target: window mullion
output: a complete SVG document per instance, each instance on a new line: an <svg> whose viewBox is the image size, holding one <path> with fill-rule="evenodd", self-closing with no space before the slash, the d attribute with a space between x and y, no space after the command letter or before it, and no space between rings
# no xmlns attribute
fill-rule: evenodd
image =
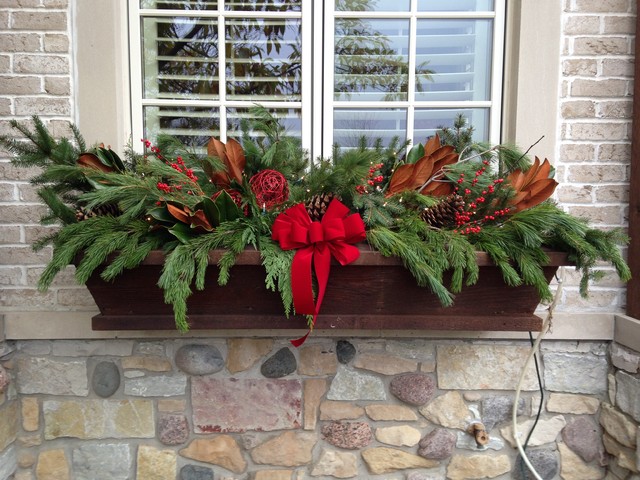
<svg viewBox="0 0 640 480"><path fill-rule="evenodd" d="M219 5L219 13L217 22L218 28L218 36L219 40L218 57L219 87L220 106L219 111L220 133L220 139L223 143L227 141L227 109L225 108L226 102L227 83L226 64L226 46L227 42L226 35L226 26L224 13L224 2L221 1Z"/></svg>
<svg viewBox="0 0 640 480"><path fill-rule="evenodd" d="M335 22L334 1L329 2L322 2L324 6L323 25L320 42L323 48L322 92L323 103L322 126L323 131L322 138L321 155L327 156L332 153L333 136L334 102L334 66L335 59L334 54L335 46Z"/></svg>
<svg viewBox="0 0 640 480"><path fill-rule="evenodd" d="M417 0L411 0L411 13L409 29L409 45L408 80L408 84L406 118L407 123L406 128L406 138L409 140L413 139L415 116L415 96L416 80L415 75L416 71L417 41L417 19L415 13L417 9Z"/></svg>

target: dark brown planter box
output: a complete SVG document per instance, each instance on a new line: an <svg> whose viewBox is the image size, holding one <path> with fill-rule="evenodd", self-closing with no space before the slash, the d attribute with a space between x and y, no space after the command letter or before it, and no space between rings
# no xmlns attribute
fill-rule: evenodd
<svg viewBox="0 0 640 480"><path fill-rule="evenodd" d="M418 287L413 277L396 258L386 258L362 245L360 259L344 267L337 264L332 267L326 293L316 325L318 329L416 330L539 331L543 321L533 313L540 302L536 290L531 286L509 287L504 284L501 273L483 252L476 255L481 270L478 283L456 294L454 306L444 308L428 288ZM205 291L195 291L188 301L188 313L191 329L306 329L306 319L301 316L285 317L279 294L265 289L265 269L261 264L259 251L247 250L241 254L232 270L228 285L221 287L217 284L217 264L222 251L211 251ZM101 312L92 319L93 330L173 330L175 326L171 305L165 304L162 291L157 285L164 259L162 252L152 252L139 268L125 272L112 283L106 283L96 273L86 283ZM559 266L568 264L565 253L550 252L550 265L544 267L545 276L550 282Z"/></svg>

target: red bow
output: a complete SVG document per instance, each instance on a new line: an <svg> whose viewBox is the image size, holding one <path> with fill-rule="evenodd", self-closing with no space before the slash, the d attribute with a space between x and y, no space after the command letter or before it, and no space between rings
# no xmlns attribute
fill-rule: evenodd
<svg viewBox="0 0 640 480"><path fill-rule="evenodd" d="M366 238L365 226L359 214L350 214L349 208L334 198L320 222L312 222L303 203L298 204L288 209L277 217L272 228L272 238L280 243L280 247L284 250L298 249L292 262L291 278L294 307L297 313L313 315L312 328L315 323L324 296L329 275L332 255L342 265L346 265L356 260L359 256L359 249L351 244L361 241ZM314 303L312 284L312 261L318 283L317 301ZM295 346L302 345L310 332L303 337L291 342Z"/></svg>

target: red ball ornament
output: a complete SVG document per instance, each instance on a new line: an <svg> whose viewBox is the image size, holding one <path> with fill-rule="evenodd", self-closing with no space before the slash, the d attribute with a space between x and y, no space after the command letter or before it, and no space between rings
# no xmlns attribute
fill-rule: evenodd
<svg viewBox="0 0 640 480"><path fill-rule="evenodd" d="M287 181L283 174L275 170L266 169L260 172L251 177L249 181L250 186L256 198L258 205L262 208L268 210L287 201L289 197L289 189Z"/></svg>

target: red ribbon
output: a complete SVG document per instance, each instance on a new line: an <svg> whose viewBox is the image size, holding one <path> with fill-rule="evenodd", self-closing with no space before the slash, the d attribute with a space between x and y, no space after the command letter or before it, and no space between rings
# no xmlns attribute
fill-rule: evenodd
<svg viewBox="0 0 640 480"><path fill-rule="evenodd" d="M366 237L365 226L359 214L351 214L348 208L338 200L333 199L320 222L312 222L304 205L300 203L288 209L277 217L272 228L272 238L278 242L283 250L297 249L291 268L291 278L294 308L298 314L314 315L309 332L305 336L290 342L297 347L304 342L315 324L326 289L328 281L332 256L342 265L346 265L356 260L359 256L359 249L351 244L363 241ZM315 303L312 286L312 264L318 283L318 294Z"/></svg>

